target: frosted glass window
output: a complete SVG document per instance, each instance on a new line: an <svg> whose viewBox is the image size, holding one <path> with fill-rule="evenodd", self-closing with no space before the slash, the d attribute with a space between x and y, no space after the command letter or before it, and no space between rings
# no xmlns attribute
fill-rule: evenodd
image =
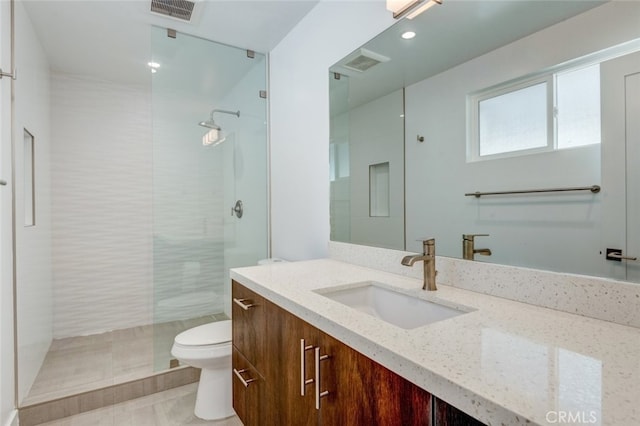
<svg viewBox="0 0 640 426"><path fill-rule="evenodd" d="M342 178L350 176L350 172L349 143L341 143L337 145L338 168L337 171L338 172L337 177Z"/></svg>
<svg viewBox="0 0 640 426"><path fill-rule="evenodd" d="M370 178L370 217L390 217L390 183L389 162L386 162L369 166Z"/></svg>
<svg viewBox="0 0 640 426"><path fill-rule="evenodd" d="M330 158L329 166L330 168L330 181L332 182L336 180L336 168L337 164L336 145L332 143L329 146L330 154L329 152Z"/></svg>
<svg viewBox="0 0 640 426"><path fill-rule="evenodd" d="M557 147L560 149L600 143L601 136L600 99L600 65L596 64L588 67L563 73L557 75L556 90L557 107L556 111L557 123Z"/></svg>
<svg viewBox="0 0 640 426"><path fill-rule="evenodd" d="M24 226L35 226L35 196L34 161L34 136L24 128L24 137L23 150L24 162L23 173L24 195Z"/></svg>
<svg viewBox="0 0 640 426"><path fill-rule="evenodd" d="M479 113L479 156L484 156L544 147L548 146L547 82L544 82L483 100L478 103Z"/></svg>
<svg viewBox="0 0 640 426"><path fill-rule="evenodd" d="M334 181L340 178L344 178L349 177L350 173L349 156L349 147L348 143L330 143L330 181Z"/></svg>

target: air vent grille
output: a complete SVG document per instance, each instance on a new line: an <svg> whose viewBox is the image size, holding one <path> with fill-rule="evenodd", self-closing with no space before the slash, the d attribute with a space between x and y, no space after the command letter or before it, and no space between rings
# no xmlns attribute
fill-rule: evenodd
<svg viewBox="0 0 640 426"><path fill-rule="evenodd" d="M345 69L362 73L379 64L389 61L390 58L372 51L362 48L349 55L336 65Z"/></svg>
<svg viewBox="0 0 640 426"><path fill-rule="evenodd" d="M370 57L363 56L359 56L354 59L344 64L345 67L353 70L363 72L382 62Z"/></svg>
<svg viewBox="0 0 640 426"><path fill-rule="evenodd" d="M185 21L190 22L194 8L195 2L184 0L151 0L151 12L178 19Z"/></svg>

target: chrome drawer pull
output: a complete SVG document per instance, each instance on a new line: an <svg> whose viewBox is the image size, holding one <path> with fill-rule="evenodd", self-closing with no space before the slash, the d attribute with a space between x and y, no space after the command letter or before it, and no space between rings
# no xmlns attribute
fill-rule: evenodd
<svg viewBox="0 0 640 426"><path fill-rule="evenodd" d="M308 379L305 378L306 363L305 362L305 353L306 351L314 349L312 345L305 345L305 339L300 339L300 373L301 383L300 381L301 389L301 396L305 396L305 386L314 382L314 378Z"/></svg>
<svg viewBox="0 0 640 426"><path fill-rule="evenodd" d="M234 373L239 379L245 388L249 386L250 383L255 381L258 379L251 378L246 380L242 377L242 373L249 371L246 369L237 370L235 367L233 370Z"/></svg>
<svg viewBox="0 0 640 426"><path fill-rule="evenodd" d="M328 359L330 356L325 354L325 355L320 356L320 348L316 346L315 351L315 401L316 409L319 410L320 408L320 402L321 398L327 396L330 392L326 390L321 392L320 387L320 361Z"/></svg>
<svg viewBox="0 0 640 426"><path fill-rule="evenodd" d="M249 301L249 299L242 298L244 299L233 298L233 302L240 306L243 310L247 310L251 308L257 306ZM242 303L246 301L248 301L251 303L248 304Z"/></svg>

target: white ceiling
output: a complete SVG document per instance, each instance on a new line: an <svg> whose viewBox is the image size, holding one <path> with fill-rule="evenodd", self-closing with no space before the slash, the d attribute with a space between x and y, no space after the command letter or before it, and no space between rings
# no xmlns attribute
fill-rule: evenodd
<svg viewBox="0 0 640 426"><path fill-rule="evenodd" d="M237 47L267 53L317 4L317 0L273 1L269 0L201 0L202 12L193 23L187 23L149 13L151 0L70 0L66 1L50 0L23 0L25 7L49 60L52 71L84 75L125 83L142 83L148 81L149 71L147 64L152 55L151 26L176 29L180 33L185 33Z"/></svg>

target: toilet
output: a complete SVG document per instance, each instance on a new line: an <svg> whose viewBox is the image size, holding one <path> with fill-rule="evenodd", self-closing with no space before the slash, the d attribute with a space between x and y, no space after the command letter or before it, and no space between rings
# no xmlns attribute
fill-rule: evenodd
<svg viewBox="0 0 640 426"><path fill-rule="evenodd" d="M201 373L197 393L194 415L205 420L213 420L225 418L234 415L234 411L232 407L232 337L231 320L225 320L206 324L189 329L179 334L175 338L171 353L180 363L201 369Z"/></svg>

